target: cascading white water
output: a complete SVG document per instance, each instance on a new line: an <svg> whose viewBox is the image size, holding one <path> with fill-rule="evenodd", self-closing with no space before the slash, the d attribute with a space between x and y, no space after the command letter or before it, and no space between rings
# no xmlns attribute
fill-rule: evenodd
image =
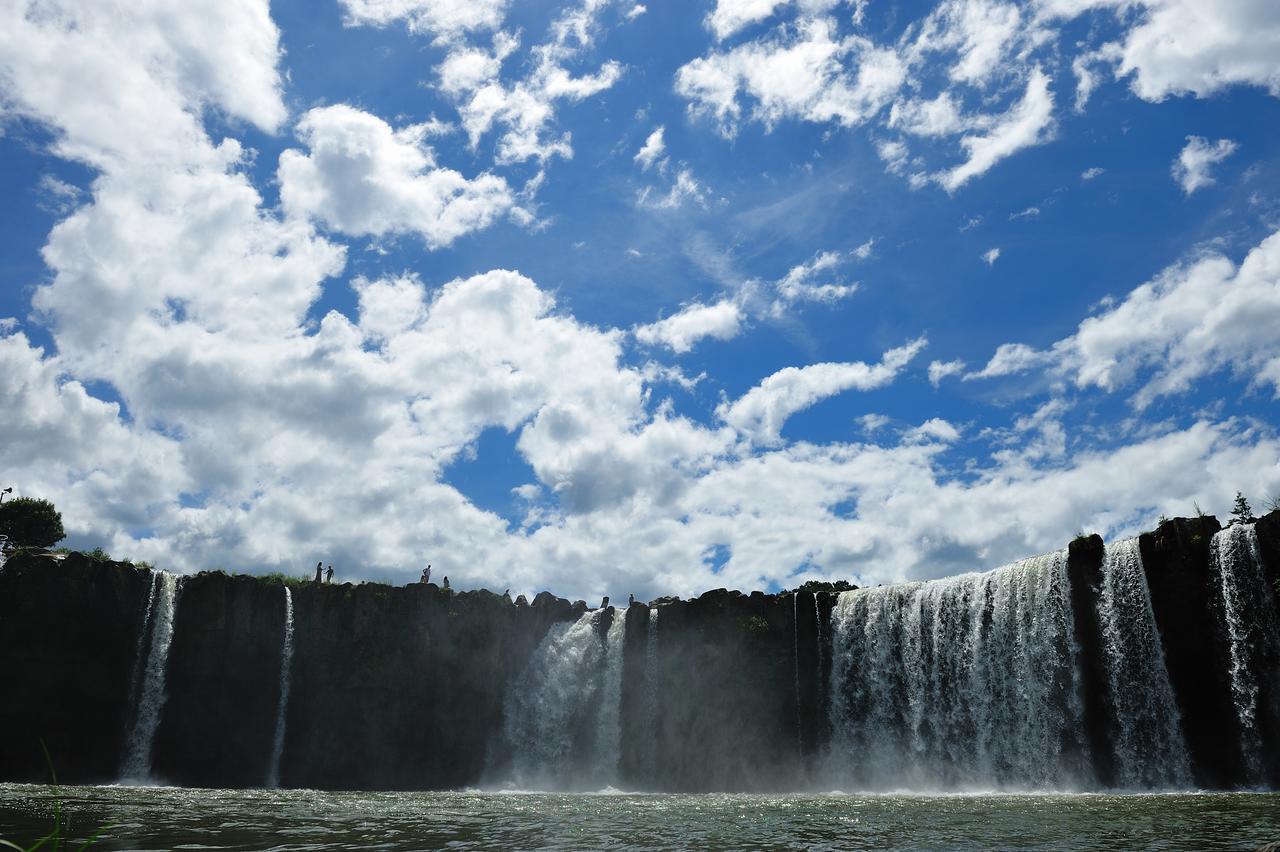
<svg viewBox="0 0 1280 852"><path fill-rule="evenodd" d="M832 615L831 713L833 780L867 789L1065 788L1079 784L1085 746L1081 736L1082 704L1064 550L991 571L936 581L864 589L841 593Z"/></svg>
<svg viewBox="0 0 1280 852"><path fill-rule="evenodd" d="M138 694L145 665L144 649L150 630L153 610L158 591L161 575L157 572L152 572L151 581L143 621L136 640L134 662L130 683L129 697L131 712L128 722L131 727L136 717L138 701Z"/></svg>
<svg viewBox="0 0 1280 852"><path fill-rule="evenodd" d="M793 592L793 684L795 715L795 734L797 753L803 750L803 744L801 730L802 726L801 722L800 669L799 647L798 592Z"/></svg>
<svg viewBox="0 0 1280 852"><path fill-rule="evenodd" d="M575 623L553 625L532 656L525 670L513 681L507 693L504 711L504 738L513 752L511 783L529 789L599 789L615 782L618 757L622 655L625 638L625 618L618 612L603 641L596 623L600 613L586 612Z"/></svg>
<svg viewBox="0 0 1280 852"><path fill-rule="evenodd" d="M1192 783L1190 761L1181 728L1181 719L1167 671L1162 643L1156 623L1137 539L1107 545L1102 570L1102 586L1097 608L1109 685L1115 765L1116 783L1123 788L1185 788Z"/></svg>
<svg viewBox="0 0 1280 852"><path fill-rule="evenodd" d="M165 690L167 663L174 630L179 583L178 576L157 571L158 587L151 623L149 648L133 724L126 742L126 748L121 774L125 780L142 781L150 778L152 746L167 696Z"/></svg>
<svg viewBox="0 0 1280 852"><path fill-rule="evenodd" d="M1234 524L1214 535L1211 542L1211 568L1218 585L1221 615L1230 655L1229 674L1234 705L1240 731L1240 742L1250 782L1262 782L1262 747L1257 718L1261 684L1257 661L1274 657L1280 649L1280 627L1262 566L1256 532L1253 524Z"/></svg>
<svg viewBox="0 0 1280 852"><path fill-rule="evenodd" d="M626 619L624 613L616 611L606 635L604 670L598 702L594 768L595 778L610 784L617 779L617 770L621 749L621 690Z"/></svg>
<svg viewBox="0 0 1280 852"><path fill-rule="evenodd" d="M658 766L657 759L658 717L660 697L659 691L658 642L659 607L651 606L649 612L645 651L645 691L643 707L644 717L644 740L645 746L642 751L646 772L644 777L650 779L656 777Z"/></svg>
<svg viewBox="0 0 1280 852"><path fill-rule="evenodd" d="M273 788L278 787L280 766L283 753L290 688L293 651L294 613L290 588L284 586L285 608L284 631L279 686L279 697L273 739L272 753L268 771L267 786Z"/></svg>

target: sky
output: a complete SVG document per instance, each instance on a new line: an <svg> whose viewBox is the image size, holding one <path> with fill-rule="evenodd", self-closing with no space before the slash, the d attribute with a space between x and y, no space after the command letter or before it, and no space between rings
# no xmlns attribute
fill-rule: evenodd
<svg viewBox="0 0 1280 852"><path fill-rule="evenodd" d="M308 572L318 559L334 565L338 580L414 581L428 562L455 587L643 599L719 588L782 590L813 579L878 584L976 571L1063 546L1080 532L1118 540L1199 508L1224 518L1239 490L1260 510L1280 494L1280 5L1271 0L945 0L939 3L820 0L182 0L0 0L0 485L57 503L72 547L97 547L175 571Z"/></svg>

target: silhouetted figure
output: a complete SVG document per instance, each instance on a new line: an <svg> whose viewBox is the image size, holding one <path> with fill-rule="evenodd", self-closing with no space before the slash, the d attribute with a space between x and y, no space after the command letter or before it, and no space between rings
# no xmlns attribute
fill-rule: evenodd
<svg viewBox="0 0 1280 852"><path fill-rule="evenodd" d="M635 601L634 594L629 594L628 603L629 607L634 605Z"/></svg>
<svg viewBox="0 0 1280 852"><path fill-rule="evenodd" d="M510 592L509 588L504 591L503 596L505 598L509 599L510 597L509 591Z"/></svg>
<svg viewBox="0 0 1280 852"><path fill-rule="evenodd" d="M315 583L320 584L322 581L323 565L322 561L317 563L315 577Z"/></svg>
<svg viewBox="0 0 1280 852"><path fill-rule="evenodd" d="M445 575L442 581L442 590L450 590L449 578Z"/></svg>
<svg viewBox="0 0 1280 852"><path fill-rule="evenodd" d="M607 595L603 597L601 605L601 609L607 609L609 605L609 597Z"/></svg>
<svg viewBox="0 0 1280 852"><path fill-rule="evenodd" d="M325 575L325 582L331 585L334 572L332 565L329 565L326 570Z"/></svg>
<svg viewBox="0 0 1280 852"><path fill-rule="evenodd" d="M421 584L429 584L430 580L431 569L431 565L429 563L423 571L421 577Z"/></svg>

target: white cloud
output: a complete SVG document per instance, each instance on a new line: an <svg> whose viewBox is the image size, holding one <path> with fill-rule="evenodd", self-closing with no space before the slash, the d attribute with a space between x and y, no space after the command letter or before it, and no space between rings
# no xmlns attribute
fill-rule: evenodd
<svg viewBox="0 0 1280 852"><path fill-rule="evenodd" d="M1081 179L1085 181L1090 181L1102 175L1105 171L1105 169L1100 167L1090 167L1081 173Z"/></svg>
<svg viewBox="0 0 1280 852"><path fill-rule="evenodd" d="M689 352L699 340L707 338L722 340L732 339L739 333L743 319L741 308L732 300L722 300L709 305L694 302L671 316L650 324L639 326L633 332L636 339L647 345L663 345L678 353Z"/></svg>
<svg viewBox="0 0 1280 852"><path fill-rule="evenodd" d="M799 302L833 303L852 295L858 290L858 285L823 281L822 277L831 275L833 270L845 261L846 257L837 251L820 252L809 261L792 268L774 287L778 298L774 308L775 313L781 312L789 304ZM871 242L866 245L868 255Z"/></svg>
<svg viewBox="0 0 1280 852"><path fill-rule="evenodd" d="M636 4L624 14L627 20L633 20L643 15L648 11L646 6L637 2Z"/></svg>
<svg viewBox="0 0 1280 852"><path fill-rule="evenodd" d="M966 381L1010 375L1025 372L1048 363L1050 359L1049 355L1025 344L1017 343L1006 343L999 346L989 361L982 370L968 373L962 378Z"/></svg>
<svg viewBox="0 0 1280 852"><path fill-rule="evenodd" d="M52 147L61 155L102 168L149 161L161 167L200 159L217 164L239 156L239 145L219 150L205 138L197 117L207 107L274 133L286 118L276 62L280 54L279 33L269 15L266 1L191 0L183 5L181 16L159 2L118 5L95 3L52 3L36 8L30 2L8 3L0 14L0 87L7 110L50 124L59 131Z"/></svg>
<svg viewBox="0 0 1280 852"><path fill-rule="evenodd" d="M1144 17L1127 34L1120 49L1118 74L1133 74L1132 88L1141 98L1156 102L1170 95L1191 94L1204 98L1236 83L1265 87L1272 95L1280 96L1280 6L1270 0L1218 0L1210 5L1197 0L1148 0Z"/></svg>
<svg viewBox="0 0 1280 852"><path fill-rule="evenodd" d="M384 26L403 19L411 32L430 34L449 39L467 31L497 28L502 22L508 0L374 0L340 0L347 14L347 23L352 26L361 25Z"/></svg>
<svg viewBox="0 0 1280 852"><path fill-rule="evenodd" d="M1053 97L1048 87L1049 79L1038 66L1032 71L1022 100L997 121L987 133L980 135L965 135L959 142L969 156L966 162L937 176L939 183L951 193L976 176L983 174L1000 161L1022 149L1043 142L1052 129Z"/></svg>
<svg viewBox="0 0 1280 852"><path fill-rule="evenodd" d="M740 94L756 101L751 117L771 127L783 118L793 117L812 122L832 121L845 126L861 124L887 105L904 81L906 72L896 53L890 48L879 48L860 35L840 38L833 20L822 18L807 18L779 34L689 62L677 71L676 92L691 101L690 110L715 118L726 135L734 135L742 109Z"/></svg>
<svg viewBox="0 0 1280 852"><path fill-rule="evenodd" d="M1000 66L1022 28L1021 13L1016 5L988 0L945 0L924 21L909 51L917 63L923 55L944 51L956 53L956 60L947 73L953 81L984 86Z"/></svg>
<svg viewBox="0 0 1280 852"><path fill-rule="evenodd" d="M960 437L960 431L954 425L942 418L931 418L918 426L910 428L903 433L903 442L909 444L915 444L933 441L946 444L958 441Z"/></svg>
<svg viewBox="0 0 1280 852"><path fill-rule="evenodd" d="M634 161L641 165L642 170L646 171L656 163L666 150L664 138L664 127L659 126L649 134L644 144L634 157Z"/></svg>
<svg viewBox="0 0 1280 852"><path fill-rule="evenodd" d="M504 33L495 34L492 51L454 43L444 61L438 67L441 90L456 100L463 127L473 148L491 131L499 127L496 158L499 165L572 156L571 134L552 130L558 101L580 101L611 88L622 76L624 66L613 60L602 63L595 72L574 76L565 67L592 45L597 16L610 0L583 0L582 4L564 11L551 25L551 39L532 48L531 70L512 84L501 79L502 64L518 45L517 37Z"/></svg>
<svg viewBox="0 0 1280 852"><path fill-rule="evenodd" d="M993 247L982 254L981 259L989 266L993 266L996 261L1000 256L1001 252L1000 248Z"/></svg>
<svg viewBox="0 0 1280 852"><path fill-rule="evenodd" d="M638 195L637 200L640 206L656 209L671 210L680 208L687 202L692 202L700 206L706 207L707 190L695 177L689 168L680 168L667 193L655 197L653 187L644 187Z"/></svg>
<svg viewBox="0 0 1280 852"><path fill-rule="evenodd" d="M779 8L795 3L804 14L816 14L828 11L838 5L843 0L717 0L716 7L707 17L706 24L718 40L723 40L745 27L771 17Z"/></svg>
<svg viewBox="0 0 1280 852"><path fill-rule="evenodd" d="M1042 212L1040 207L1032 205L1017 213L1010 214L1009 219L1011 221L1022 219L1029 219L1038 217ZM998 251L996 256L998 257Z"/></svg>
<svg viewBox="0 0 1280 852"><path fill-rule="evenodd" d="M1173 164L1171 171L1174 178L1181 186L1185 194L1189 195L1198 189L1213 184L1215 180L1210 173L1213 166L1229 157L1237 150L1238 146L1234 140L1222 139L1212 142L1200 136L1188 136L1186 144Z"/></svg>
<svg viewBox="0 0 1280 852"><path fill-rule="evenodd" d="M458 172L437 166L433 151L423 143L427 128L416 124L395 131L377 116L343 105L312 109L299 120L296 133L310 151L287 150L281 155L278 172L283 206L288 215L312 218L346 234L381 236L389 234L417 233L431 249L446 246L464 234L485 228L515 205L512 195L504 179L487 173L470 180Z"/></svg>
<svg viewBox="0 0 1280 852"><path fill-rule="evenodd" d="M861 260L865 260L871 258L877 239L873 237L856 247L853 252L854 256Z"/></svg>
<svg viewBox="0 0 1280 852"><path fill-rule="evenodd" d="M772 374L737 400L723 403L717 409L717 415L736 430L756 443L766 444L779 442L781 429L789 417L823 399L851 389L868 390L889 384L897 375L926 345L923 338L885 352L879 364L871 365L862 362L822 363L799 368L789 367Z"/></svg>
<svg viewBox="0 0 1280 852"><path fill-rule="evenodd" d="M1221 254L1204 251L1188 262L1172 266L1103 311L1081 322L1076 333L1041 351L1025 344L1002 344L982 371L966 375L965 380L1006 375L1044 367L1083 388L1096 387L1111 393L1140 383L1130 402L1141 409L1157 398L1187 391L1195 381L1223 369L1231 369L1257 386L1270 385L1280 397L1280 345L1273 330L1280 325L1280 235L1277 231L1253 248L1238 267Z"/></svg>
<svg viewBox="0 0 1280 852"><path fill-rule="evenodd" d="M958 359L945 362L936 360L930 363L928 370L928 378L931 384L936 388L940 386L941 381L945 378L962 373L966 365L964 361Z"/></svg>

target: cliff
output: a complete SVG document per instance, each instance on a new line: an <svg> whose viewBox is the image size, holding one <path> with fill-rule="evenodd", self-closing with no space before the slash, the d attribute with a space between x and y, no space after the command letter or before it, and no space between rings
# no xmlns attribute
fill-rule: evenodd
<svg viewBox="0 0 1280 852"><path fill-rule="evenodd" d="M528 605L483 591L452 593L435 586L290 584L293 646L279 770L280 785L334 789L441 789L503 782L493 768L525 744L504 738L503 718L511 687L546 637L581 618L584 608L544 593ZM602 643L614 618L624 621L615 754L600 746L591 760L607 762L618 787L655 790L778 790L821 785L830 756L833 609L837 594L804 592L773 595L715 590L688 601L668 599L597 614L595 625ZM142 662L151 651L155 599L151 571L127 564L28 552L0 568L0 674L7 691L0 709L0 780L46 779L42 741L62 782L110 782L119 778L141 690ZM151 744L151 774L171 784L223 787L263 786L269 774L280 707L285 631L285 587L277 580L213 572L183 578L173 602L173 633L163 671L164 704ZM1139 540L1150 603L1196 784L1214 789L1280 783L1280 643L1261 626L1233 639L1210 546L1220 526L1212 517L1169 520ZM1072 542L1067 555L1082 731L1090 771L1084 786L1104 788L1112 784L1117 708L1109 687L1098 607L1105 552L1100 538ZM1280 512L1256 522L1257 568L1266 581L1255 602L1276 622L1274 585L1280 581ZM1243 656L1258 678L1251 718L1241 722L1239 690L1230 673ZM598 676L582 700L599 705L609 679Z"/></svg>

